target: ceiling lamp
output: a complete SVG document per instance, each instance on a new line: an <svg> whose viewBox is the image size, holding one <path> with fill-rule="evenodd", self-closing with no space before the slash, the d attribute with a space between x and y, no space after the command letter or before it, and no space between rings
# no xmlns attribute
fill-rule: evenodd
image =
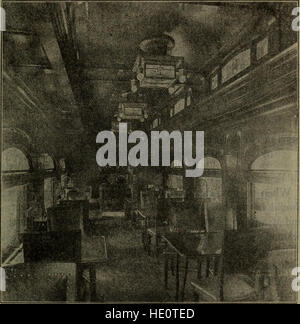
<svg viewBox="0 0 300 324"><path fill-rule="evenodd" d="M161 56L169 54L171 51L175 46L175 42L173 38L171 36L163 34L163 35L158 36L149 38L144 40L140 43L139 48L145 53L149 55L157 55Z"/></svg>
<svg viewBox="0 0 300 324"><path fill-rule="evenodd" d="M136 80L138 83L140 88L163 88L167 89L175 84L182 84L186 82L186 76L184 68L184 61L183 57L165 56L147 56L139 55L136 60L132 71L136 73Z"/></svg>
<svg viewBox="0 0 300 324"><path fill-rule="evenodd" d="M140 122L144 122L148 117L148 108L146 103L130 102L125 102L123 103L119 103L118 109L116 114L115 115L116 118L118 122L132 120L139 120Z"/></svg>
<svg viewBox="0 0 300 324"><path fill-rule="evenodd" d="M163 35L143 40L139 45L141 52L136 59L133 70L136 74L136 80L139 88L166 89L172 88L168 91L171 93L175 92L174 86L177 84L185 84L187 79L185 70L184 69L184 57L177 57L168 55L175 46L175 42L173 38L168 35L163 34ZM133 90L137 91L134 84Z"/></svg>

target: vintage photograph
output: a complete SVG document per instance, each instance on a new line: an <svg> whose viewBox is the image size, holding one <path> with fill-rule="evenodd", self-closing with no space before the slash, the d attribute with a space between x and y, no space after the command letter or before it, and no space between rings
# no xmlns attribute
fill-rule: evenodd
<svg viewBox="0 0 300 324"><path fill-rule="evenodd" d="M258 1L225 1L215 2L193 1L1 1L1 119L1 232L0 303L189 303L297 303L300 286L300 271L298 259L298 217L299 81L298 58L300 19L300 2Z"/></svg>

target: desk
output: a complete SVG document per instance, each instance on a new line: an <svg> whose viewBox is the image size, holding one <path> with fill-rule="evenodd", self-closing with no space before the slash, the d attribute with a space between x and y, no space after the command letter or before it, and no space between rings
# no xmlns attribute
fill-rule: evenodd
<svg viewBox="0 0 300 324"><path fill-rule="evenodd" d="M184 258L185 260L183 281L181 289L181 300L184 301L184 294L185 288L188 272L190 259L198 259L201 255L214 254L222 254L222 249L224 236L224 232L196 233L185 233L171 232L167 232L162 235L162 239L166 244L169 249L176 257L176 289L175 300L179 301L180 280L179 275L180 258ZM167 250L165 253L165 263L164 267L165 279L165 287L168 288L168 259L170 254Z"/></svg>

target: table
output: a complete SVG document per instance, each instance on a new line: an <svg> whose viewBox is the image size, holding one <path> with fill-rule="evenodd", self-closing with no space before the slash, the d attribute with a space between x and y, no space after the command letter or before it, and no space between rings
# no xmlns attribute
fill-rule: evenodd
<svg viewBox="0 0 300 324"><path fill-rule="evenodd" d="M184 295L186 283L189 267L189 259L198 259L201 255L218 254L222 254L222 249L224 236L224 232L195 233L187 232L183 233L175 232L165 232L162 236L162 241L164 241L171 252L176 255L176 287L175 300L179 302L180 278L179 279L180 273L179 267L180 265L180 258L185 258L183 282L181 289L181 300L184 301ZM166 290L168 287L168 260L170 253L166 251L165 254L164 275L165 279L165 284Z"/></svg>
<svg viewBox="0 0 300 324"><path fill-rule="evenodd" d="M94 302L97 301L96 284L96 267L103 264L103 260L82 259L81 261L76 263L76 300L79 301L84 301L83 297L82 296L82 290L84 281L87 281L89 283L90 293L90 301ZM85 274L85 270L89 271L88 272L88 279Z"/></svg>

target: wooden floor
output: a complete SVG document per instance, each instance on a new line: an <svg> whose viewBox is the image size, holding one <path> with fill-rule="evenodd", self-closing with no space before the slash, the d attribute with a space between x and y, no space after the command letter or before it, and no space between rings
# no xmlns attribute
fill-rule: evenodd
<svg viewBox="0 0 300 324"><path fill-rule="evenodd" d="M154 258L148 256L142 248L141 240L139 231L131 229L127 223L122 222L122 226L118 220L116 222L106 223L104 228L100 225L97 226L97 232L105 236L107 241L108 257L108 262L97 269L97 295L100 300L106 302L134 302L138 301L153 302L161 302L168 298L163 285L163 273L160 266L157 263Z"/></svg>
<svg viewBox="0 0 300 324"><path fill-rule="evenodd" d="M169 289L165 291L164 284L163 259L147 255L142 246L140 230L134 229L127 222L120 223L118 219L116 222L106 223L105 226L97 225L97 233L106 236L108 253L108 262L97 269L97 294L99 301L108 302L170 302L174 301L175 291L175 277L170 274L169 285ZM187 299L190 299L189 293L189 289L187 284Z"/></svg>

